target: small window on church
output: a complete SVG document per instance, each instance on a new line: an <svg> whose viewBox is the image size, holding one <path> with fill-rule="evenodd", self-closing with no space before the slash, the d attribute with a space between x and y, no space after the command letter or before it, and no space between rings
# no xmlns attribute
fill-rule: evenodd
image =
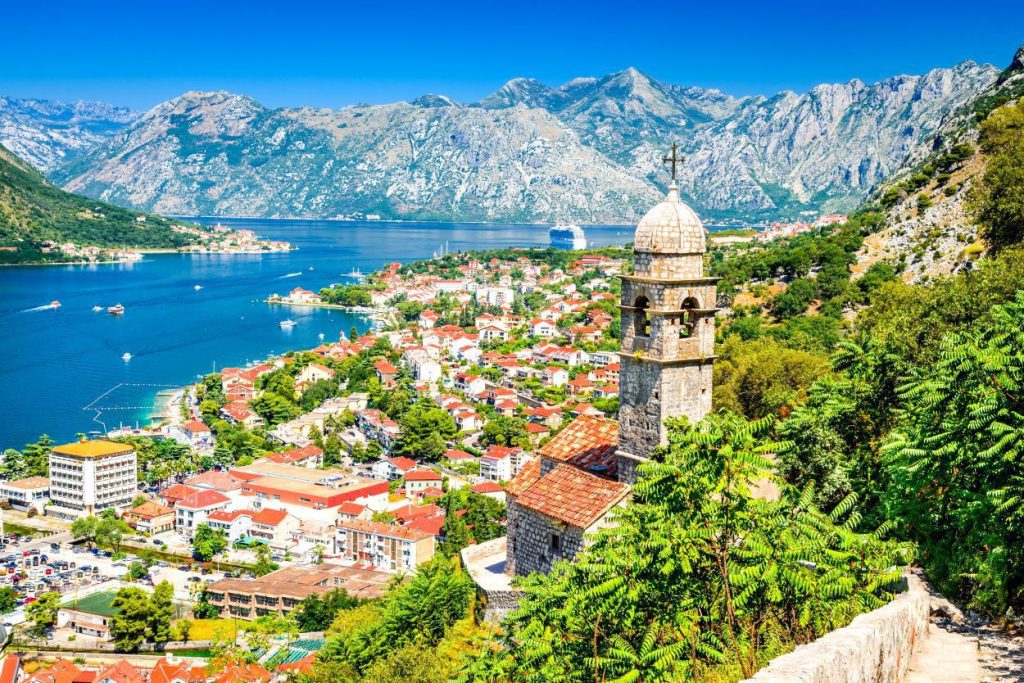
<svg viewBox="0 0 1024 683"><path fill-rule="evenodd" d="M560 542L561 540L560 535L552 533L550 539L550 549L554 552L560 551Z"/></svg>
<svg viewBox="0 0 1024 683"><path fill-rule="evenodd" d="M650 330L651 326L649 314L647 310L650 306L649 300L644 296L639 296L634 303L634 311L635 335L646 337L650 335Z"/></svg>

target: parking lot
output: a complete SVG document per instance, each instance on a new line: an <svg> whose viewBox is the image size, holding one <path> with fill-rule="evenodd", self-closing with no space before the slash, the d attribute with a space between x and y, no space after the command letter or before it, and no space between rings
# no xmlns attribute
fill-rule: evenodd
<svg viewBox="0 0 1024 683"><path fill-rule="evenodd" d="M65 532L41 538L6 536L0 551L0 587L13 587L18 598L19 606L14 612L4 615L3 621L11 626L25 622L24 607L46 592L59 592L69 600L105 590L117 590L133 562L140 560L132 554L134 548L124 547L128 557L114 561L111 552L88 548L84 543L72 544L70 534ZM224 572L194 568L158 560L150 567L148 580L143 580L143 584L152 585L166 579L174 586L175 601L191 606L199 586L224 578Z"/></svg>

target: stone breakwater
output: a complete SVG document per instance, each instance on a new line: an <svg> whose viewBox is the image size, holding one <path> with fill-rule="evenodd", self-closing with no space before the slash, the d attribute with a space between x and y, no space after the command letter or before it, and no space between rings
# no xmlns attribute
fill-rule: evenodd
<svg viewBox="0 0 1024 683"><path fill-rule="evenodd" d="M871 612L857 616L851 623L772 661L768 665L744 683L832 683L839 680L848 683L872 683L880 681L903 681L906 677L912 657L927 635L930 610L930 596L922 580L914 574L906 574L907 589L887 605Z"/></svg>

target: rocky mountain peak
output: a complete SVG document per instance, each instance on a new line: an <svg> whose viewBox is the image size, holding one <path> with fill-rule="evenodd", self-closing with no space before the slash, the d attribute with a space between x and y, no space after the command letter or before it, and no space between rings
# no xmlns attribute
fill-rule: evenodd
<svg viewBox="0 0 1024 683"><path fill-rule="evenodd" d="M488 109L496 109L513 107L520 105L528 107L547 108L551 107L554 91L548 86L537 79L519 77L510 80L493 93L477 102L477 106Z"/></svg>
<svg viewBox="0 0 1024 683"><path fill-rule="evenodd" d="M462 105L457 103L447 96L434 94L426 94L409 101L414 107L426 108L462 107Z"/></svg>
<svg viewBox="0 0 1024 683"><path fill-rule="evenodd" d="M1017 50L1009 66L1000 74L999 81L1000 83L1004 82L1012 76L1016 74L1024 73L1024 43Z"/></svg>

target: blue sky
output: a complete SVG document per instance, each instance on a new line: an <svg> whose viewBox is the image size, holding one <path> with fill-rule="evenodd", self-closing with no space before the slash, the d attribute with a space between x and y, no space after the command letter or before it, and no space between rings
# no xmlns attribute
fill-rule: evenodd
<svg viewBox="0 0 1024 683"><path fill-rule="evenodd" d="M577 76L602 75L631 66L667 82L718 88L732 94L771 94L783 89L804 90L816 84L859 78L869 82L900 73L917 73L969 59L1005 66L1024 39L1024 11L1020 1L964 0L771 3L761 0L655 3L634 0L578 2L450 2L367 0L356 2L252 1L243 3L206 1L57 2L11 2L2 10L0 95L54 99L97 99L144 109L188 90L224 89L253 96L267 106L305 105L335 107L358 102L389 102L435 91L468 102L484 96L514 76L530 76L555 85Z"/></svg>

